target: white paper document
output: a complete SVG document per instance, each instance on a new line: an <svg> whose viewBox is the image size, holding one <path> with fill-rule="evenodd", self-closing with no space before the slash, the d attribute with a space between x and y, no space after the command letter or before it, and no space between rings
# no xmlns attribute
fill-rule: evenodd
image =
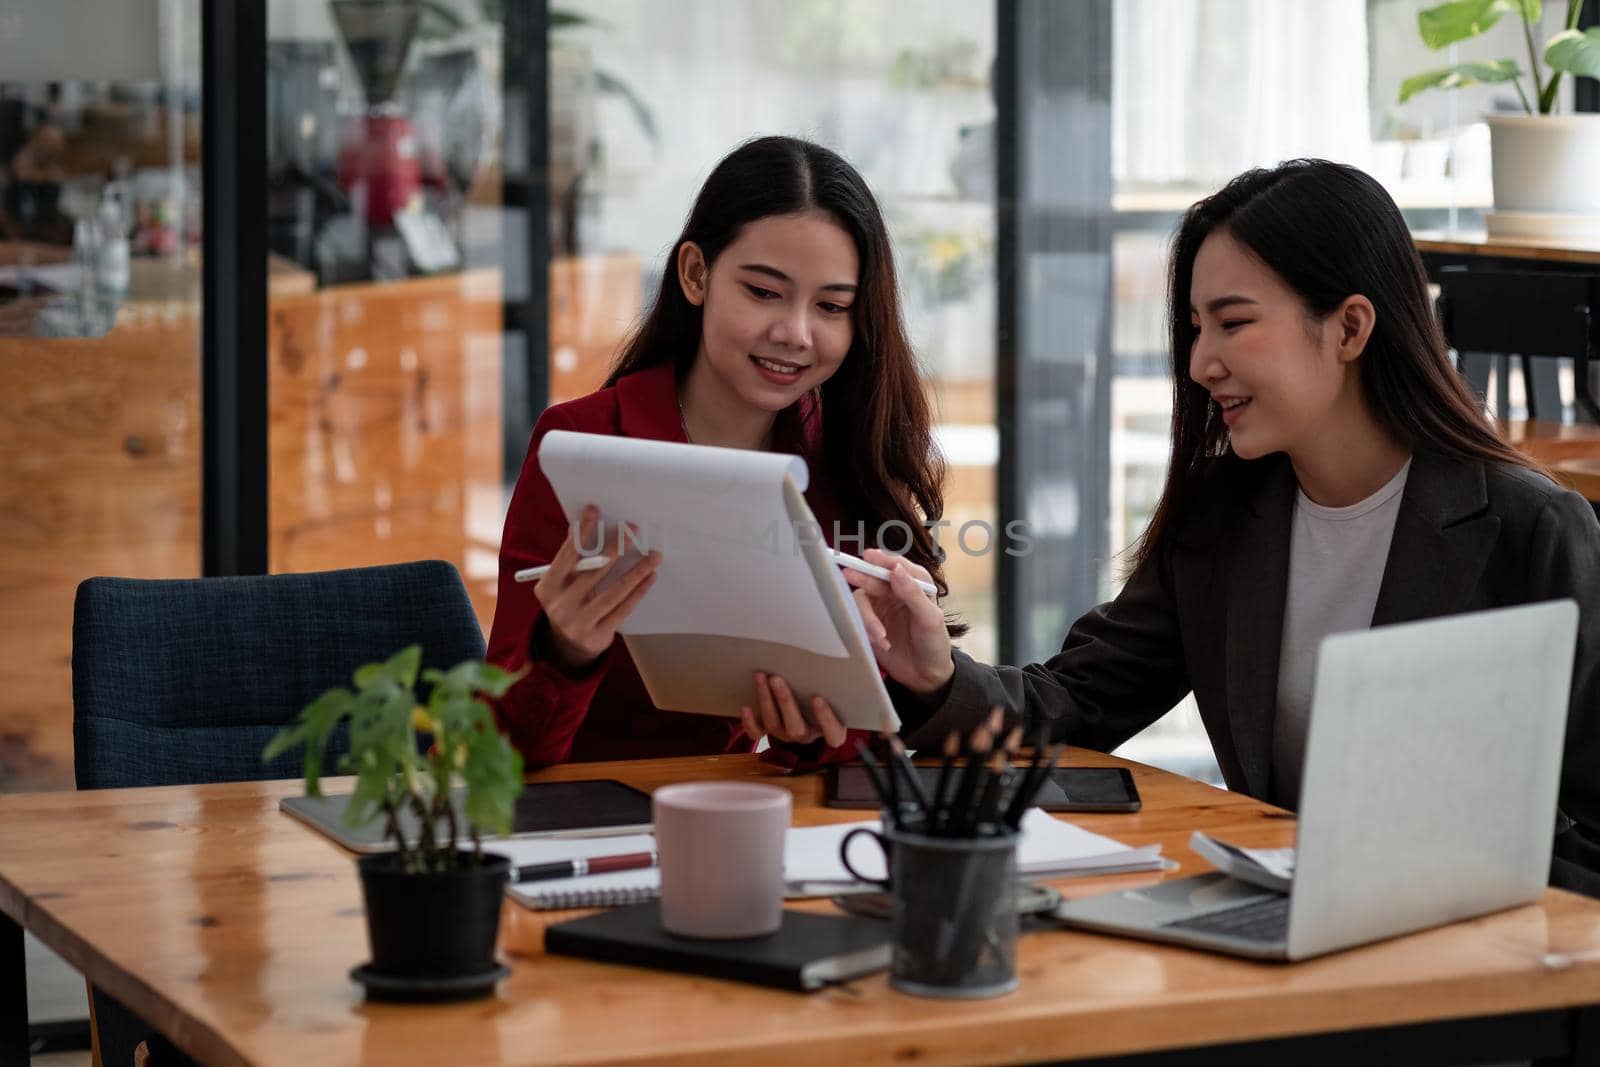
<svg viewBox="0 0 1600 1067"><path fill-rule="evenodd" d="M576 516L587 503L597 505L605 523L636 523L640 548L663 553L654 586L619 629L625 634L693 634L750 638L795 646L824 656L844 657L847 653L798 545L802 537L824 543L821 529L798 529L790 520L783 489L786 476L802 491L808 483L807 465L799 456L552 430L540 443L539 462L568 517Z"/></svg>
<svg viewBox="0 0 1600 1067"><path fill-rule="evenodd" d="M1026 878L1045 878L1162 869L1160 844L1135 848L1082 829L1036 807L1024 815L1017 855L1017 875ZM881 829L878 820L790 829L786 842L784 878L788 883L825 883L852 880L839 857L839 847L845 836L855 828ZM873 839L862 837L851 842L851 863L866 877L886 877L884 855Z"/></svg>

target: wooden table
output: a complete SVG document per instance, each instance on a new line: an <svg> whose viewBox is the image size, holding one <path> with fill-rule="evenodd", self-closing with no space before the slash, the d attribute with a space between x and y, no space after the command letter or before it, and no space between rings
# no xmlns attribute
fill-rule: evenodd
<svg viewBox="0 0 1600 1067"><path fill-rule="evenodd" d="M1600 426L1584 424L1570 424L1541 420L1515 420L1499 419L1497 423L1499 431L1514 447L1548 467L1559 482L1583 495L1586 500L1600 508Z"/></svg>
<svg viewBox="0 0 1600 1067"><path fill-rule="evenodd" d="M0 1061L13 1064L22 975L20 923L205 1064L303 1067L423 1064L891 1064L1026 1063L1197 1047L1233 1063L1323 1062L1318 1056L1414 1063L1563 1056L1573 1063L1595 1062L1600 994L1600 903L1552 889L1535 905L1294 965L1249 962L1182 949L1059 930L1025 934L1019 950L1020 990L1006 998L966 1003L918 999L893 992L881 974L808 996L724 982L543 955L542 932L550 918L507 902L501 948L514 971L490 1000L438 1007L367 1004L346 972L367 957L357 878L349 856L276 809L299 785L288 782L0 797L0 997ZM1185 844L1197 827L1250 846L1290 844L1294 823L1287 814L1239 795L1105 756L1073 751L1071 763L1132 766L1146 805L1139 814L1086 816L1075 821L1131 844L1161 842L1186 876L1205 869ZM677 780L762 776L755 758L738 756L558 768L539 779L613 776L646 789ZM794 791L799 825L861 817L821 808L819 778L773 779ZM1054 883L1074 896L1163 876L1147 874Z"/></svg>
<svg viewBox="0 0 1600 1067"><path fill-rule="evenodd" d="M1588 459L1600 456L1600 426L1584 424L1568 424L1547 420L1521 420L1499 419L1497 425L1504 438L1516 448L1541 463L1553 467L1566 461Z"/></svg>
<svg viewBox="0 0 1600 1067"><path fill-rule="evenodd" d="M1524 241L1492 238L1482 231L1415 231L1413 235L1415 245L1424 256L1486 257L1507 260L1541 261L1566 265L1583 265L1600 266L1600 249L1567 247L1551 242Z"/></svg>
<svg viewBox="0 0 1600 1067"><path fill-rule="evenodd" d="M1568 487L1578 492L1593 504L1600 504L1600 457L1566 459L1553 465L1553 470L1558 480Z"/></svg>

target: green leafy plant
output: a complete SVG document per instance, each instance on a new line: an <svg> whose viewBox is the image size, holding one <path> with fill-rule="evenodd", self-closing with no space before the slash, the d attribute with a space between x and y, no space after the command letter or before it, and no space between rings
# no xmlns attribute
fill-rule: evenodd
<svg viewBox="0 0 1600 1067"><path fill-rule="evenodd" d="M1567 0L1565 28L1546 42L1542 59L1550 68L1547 79L1541 74L1540 56L1532 33L1542 14L1542 0L1453 0L1419 12L1418 29L1425 44L1435 50L1488 32L1505 14L1514 13L1521 19L1528 52L1529 68L1534 94L1532 101L1524 90L1523 71L1513 59L1469 62L1416 75L1403 81L1398 98L1402 104L1421 90L1459 88L1475 84L1511 82L1528 114L1552 114L1562 73L1600 78L1600 28L1576 29L1583 0Z"/></svg>
<svg viewBox="0 0 1600 1067"><path fill-rule="evenodd" d="M328 745L339 723L349 723L349 751L338 759L337 771L357 776L345 821L361 827L381 815L408 874L454 870L468 854L475 863L481 856L481 832L507 834L523 780L523 759L498 730L491 710L479 695L501 697L520 676L478 661L464 661L447 671L421 670L421 681L432 687L425 706L416 696L422 646L412 644L383 662L363 665L353 673L354 689L339 687L327 690L304 708L264 749L264 761L303 746L307 795L318 796ZM465 827L461 826L450 792L457 779L465 786ZM414 814L419 830L408 840L402 826L401 812ZM472 853L462 852L462 836L470 836ZM425 752L419 742L423 735L432 738Z"/></svg>

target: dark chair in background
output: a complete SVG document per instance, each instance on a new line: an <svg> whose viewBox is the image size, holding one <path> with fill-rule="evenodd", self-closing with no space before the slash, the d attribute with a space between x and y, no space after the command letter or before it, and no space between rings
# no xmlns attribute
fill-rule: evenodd
<svg viewBox="0 0 1600 1067"><path fill-rule="evenodd" d="M1497 356L1501 361L1496 409L1504 419L1509 411L1506 368L1511 355L1519 356L1525 384L1527 417L1558 422L1563 418L1556 359L1571 359L1574 371L1575 415L1580 422L1600 423L1600 407L1594 396L1591 370L1600 354L1600 279L1589 275L1478 266L1441 268L1433 274L1440 287L1439 315L1448 342L1460 355L1462 372L1482 394L1486 392L1490 366Z"/></svg>
<svg viewBox="0 0 1600 1067"><path fill-rule="evenodd" d="M78 587L74 617L73 670L75 773L79 789L188 784L296 777L303 771L298 755L287 755L267 766L259 757L268 740L310 700L331 686L348 685L355 666L384 658L410 643L422 644L424 666L443 668L485 655L484 637L459 574L449 562L427 561L320 573L166 580L91 578ZM97 1044L105 1067L129 1067L140 1042L151 1037L151 1028L110 997L91 991ZM177 1059L158 1039L151 1046L151 1067Z"/></svg>

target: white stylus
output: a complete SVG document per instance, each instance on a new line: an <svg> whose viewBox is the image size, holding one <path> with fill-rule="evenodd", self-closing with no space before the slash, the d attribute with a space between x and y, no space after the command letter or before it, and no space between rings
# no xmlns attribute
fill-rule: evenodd
<svg viewBox="0 0 1600 1067"><path fill-rule="evenodd" d="M573 572L578 573L588 572L602 568L610 562L610 558L599 555L581 557L573 566ZM515 571L514 580L519 583L537 581L550 571L551 565L542 565Z"/></svg>
<svg viewBox="0 0 1600 1067"><path fill-rule="evenodd" d="M834 549L832 554L838 566L887 581L892 573L887 569ZM605 567L609 561L606 556L582 556L573 567L574 572L581 573ZM550 571L549 564L516 571L513 578L519 583L537 581ZM918 579L913 579L923 592L932 597L937 598L937 588L931 583Z"/></svg>
<svg viewBox="0 0 1600 1067"><path fill-rule="evenodd" d="M837 564L846 569L852 570L887 581L891 576L891 571L885 568L834 549L832 553ZM937 588L929 582L913 578L912 580L930 597L937 598Z"/></svg>

